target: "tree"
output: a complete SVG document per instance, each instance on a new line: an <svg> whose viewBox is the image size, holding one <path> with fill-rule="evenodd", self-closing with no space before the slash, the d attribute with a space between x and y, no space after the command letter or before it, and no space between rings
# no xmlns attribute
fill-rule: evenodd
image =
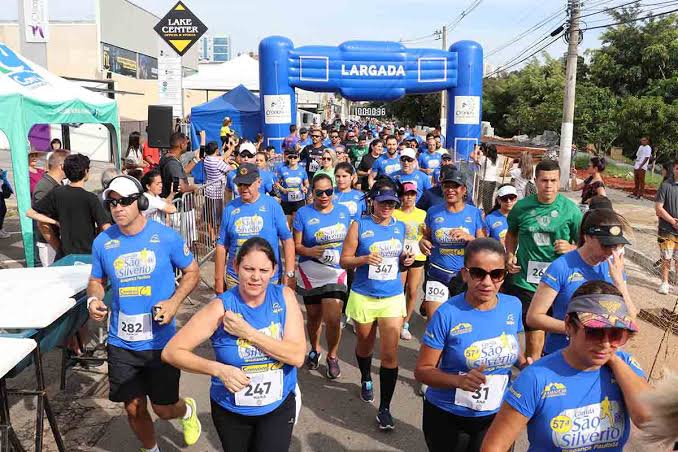
<svg viewBox="0 0 678 452"><path fill-rule="evenodd" d="M398 119L404 124L409 124L413 125L418 124L431 126L438 125L440 121L440 109L441 95L439 92L430 94L418 95L408 95L401 99L385 104L382 102L372 102L370 106L377 107L385 106L387 115Z"/></svg>

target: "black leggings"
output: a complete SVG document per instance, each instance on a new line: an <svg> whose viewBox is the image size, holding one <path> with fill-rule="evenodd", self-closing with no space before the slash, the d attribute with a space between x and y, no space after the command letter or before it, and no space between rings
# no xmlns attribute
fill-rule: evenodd
<svg viewBox="0 0 678 452"><path fill-rule="evenodd" d="M424 399L423 412L423 430L427 446L430 452L475 452L479 451L485 435L496 415L477 417L464 417L456 415L439 408L428 401Z"/></svg>
<svg viewBox="0 0 678 452"><path fill-rule="evenodd" d="M292 391L284 402L277 408L271 412L261 416L247 416L231 412L223 408L213 400L211 400L211 416L221 442L224 452L285 452L289 450L296 414L295 395Z"/></svg>

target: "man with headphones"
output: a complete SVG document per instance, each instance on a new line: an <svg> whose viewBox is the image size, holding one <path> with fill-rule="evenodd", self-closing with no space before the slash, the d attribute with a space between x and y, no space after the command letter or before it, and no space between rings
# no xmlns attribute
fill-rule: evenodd
<svg viewBox="0 0 678 452"><path fill-rule="evenodd" d="M158 452L157 444L152 420L147 407L147 397L153 410L160 419L180 419L187 445L195 444L200 436L201 429L195 401L191 398L179 399L180 371L161 361L161 352L176 331L174 318L182 302L198 284L199 268L184 240L174 230L154 221L148 221L141 212L149 207L140 182L129 176L117 176L101 194L106 206L116 223L96 238L92 250L92 269L88 286L88 309L92 320L103 321L109 311L103 301L106 284L110 283L112 298L110 313L108 347L109 400L124 403L130 425L142 444L143 450ZM183 275L176 289L174 282L175 269L181 269Z"/></svg>

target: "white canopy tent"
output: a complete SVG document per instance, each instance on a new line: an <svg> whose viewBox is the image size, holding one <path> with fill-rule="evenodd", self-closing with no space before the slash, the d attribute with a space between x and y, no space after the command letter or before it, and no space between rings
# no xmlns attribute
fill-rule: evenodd
<svg viewBox="0 0 678 452"><path fill-rule="evenodd" d="M243 54L229 61L218 64L211 63L205 64L199 64L198 73L194 74L183 79L183 88L186 89L216 91L229 91L240 85L244 85L248 90L258 92L259 90L259 62L247 54Z"/></svg>

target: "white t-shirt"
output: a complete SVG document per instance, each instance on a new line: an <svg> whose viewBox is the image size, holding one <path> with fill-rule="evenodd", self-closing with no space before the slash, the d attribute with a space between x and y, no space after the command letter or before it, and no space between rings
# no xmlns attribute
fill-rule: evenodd
<svg viewBox="0 0 678 452"><path fill-rule="evenodd" d="M158 221L164 224L164 221L159 218L161 214L167 206L166 200L160 197L147 192L145 192L144 195L149 201L149 208L142 212L144 216L149 217Z"/></svg>
<svg viewBox="0 0 678 452"><path fill-rule="evenodd" d="M521 169L519 167L515 167L511 169L510 168L509 173L513 179L513 185L515 186L517 194L517 200L523 199L525 192L525 188L527 184L528 180L523 178Z"/></svg>
<svg viewBox="0 0 678 452"><path fill-rule="evenodd" d="M648 145L641 145L638 149L636 155L636 159L634 165L634 169L640 169L647 170L649 159L651 157L652 151L651 147ZM639 165L646 159L648 159L642 167Z"/></svg>
<svg viewBox="0 0 678 452"><path fill-rule="evenodd" d="M488 182L497 182L497 162L493 163L490 159L485 156L481 156L479 159L481 180Z"/></svg>

